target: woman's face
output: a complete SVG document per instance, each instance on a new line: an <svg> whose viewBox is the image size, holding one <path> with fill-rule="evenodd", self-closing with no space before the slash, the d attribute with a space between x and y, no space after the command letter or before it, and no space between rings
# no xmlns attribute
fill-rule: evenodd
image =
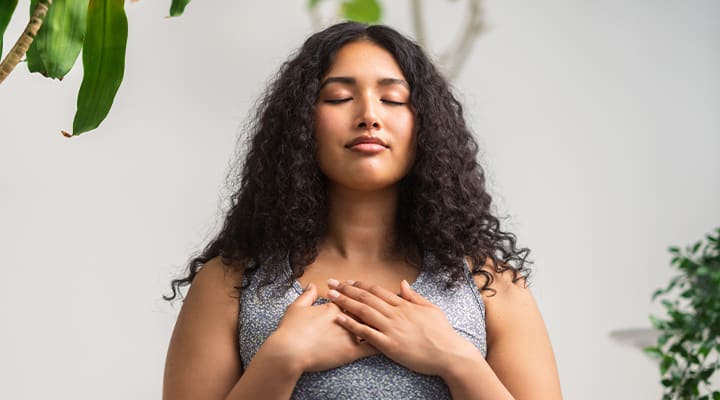
<svg viewBox="0 0 720 400"><path fill-rule="evenodd" d="M315 115L315 137L317 144L317 159L319 167L332 183L356 190L377 190L393 185L406 175L412 165L415 152L414 115L410 105L410 88L399 66L391 54L381 47L367 41L357 41L345 45L337 52L334 62L322 80ZM382 144L364 143L352 145L358 141L378 141Z"/></svg>

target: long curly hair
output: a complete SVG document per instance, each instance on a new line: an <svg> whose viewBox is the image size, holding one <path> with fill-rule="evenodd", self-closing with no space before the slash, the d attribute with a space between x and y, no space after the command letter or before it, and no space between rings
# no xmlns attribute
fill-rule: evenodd
<svg viewBox="0 0 720 400"><path fill-rule="evenodd" d="M238 149L238 163L229 173L227 181L230 186L230 204L221 230L200 254L192 257L183 276L171 282L172 296L162 296L167 300L173 300L184 286L190 285L201 267L211 259L219 256L226 268L241 269L244 276L250 276L261 265L284 265L278 262L288 256L294 278L301 276L306 268L318 255L317 246L325 234L328 223L328 201L325 176L320 171L315 157L314 116L321 80L330 67L338 50L350 42L365 40L382 47L394 57L411 88L410 102L415 115L416 155L410 171L400 182L396 220L396 248L430 251L438 261L435 268L449 273L451 285L462 279L463 257L471 257L473 274L484 274L485 282L481 290L494 292L492 274L482 268L489 264L498 274L511 269L514 282L523 279L526 285L530 273L527 248L517 249L515 235L501 230L499 220L491 212L491 197L487 192L484 171L477 160L478 145L465 123L462 105L453 95L447 82L417 44L387 26L346 22L334 25L309 37L298 51L283 64L259 102ZM239 293L248 285L235 286ZM273 279L282 274L278 266Z"/></svg>

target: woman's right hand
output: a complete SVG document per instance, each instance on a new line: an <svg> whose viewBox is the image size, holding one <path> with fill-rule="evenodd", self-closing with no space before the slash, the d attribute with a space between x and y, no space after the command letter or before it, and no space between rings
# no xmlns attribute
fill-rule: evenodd
<svg viewBox="0 0 720 400"><path fill-rule="evenodd" d="M315 306L312 305L317 298L318 292L316 286L311 283L304 293L288 306L284 315L280 321L278 327L267 341L277 347L273 350L282 352L299 365L303 372L311 372L322 371L340 366L371 355L378 354L378 350L366 342L358 343L355 337L334 320L336 316L343 313L336 304L331 302Z"/></svg>

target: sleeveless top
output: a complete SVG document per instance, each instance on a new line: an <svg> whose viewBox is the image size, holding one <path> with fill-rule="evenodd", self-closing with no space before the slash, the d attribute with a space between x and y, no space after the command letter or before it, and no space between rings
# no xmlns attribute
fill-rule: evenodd
<svg viewBox="0 0 720 400"><path fill-rule="evenodd" d="M408 369L379 353L324 371L303 373L297 382L291 400L320 399L370 399L374 400L393 399L451 399L449 388L439 376L424 375ZM248 287L241 292L238 327L239 351L243 368L247 368L250 362L266 339L274 332L287 307L303 293L302 285L295 279L291 279L292 273L287 257L282 261L280 278L268 285L261 288L261 296L257 296L256 289L269 269L260 266L251 276ZM449 275L438 272L433 268L436 261L432 253L425 251L420 274L410 286L415 291L436 305L444 312L452 326L458 334L472 343L481 353L483 357L487 356L484 303L465 262L463 283L446 291L445 284ZM313 305L328 303L328 299L319 297ZM273 290L273 296L265 293L268 288Z"/></svg>

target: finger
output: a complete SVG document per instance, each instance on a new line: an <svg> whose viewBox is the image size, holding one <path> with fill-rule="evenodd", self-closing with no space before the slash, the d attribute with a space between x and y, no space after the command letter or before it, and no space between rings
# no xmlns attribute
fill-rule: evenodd
<svg viewBox="0 0 720 400"><path fill-rule="evenodd" d="M401 283L401 294L404 299L416 304L421 304L425 305L432 304L431 302L413 290L405 279Z"/></svg>
<svg viewBox="0 0 720 400"><path fill-rule="evenodd" d="M348 311L343 309L337 304L333 302L329 302L324 304L324 306L329 307L331 307L339 312L342 312L354 319L359 320L359 318Z"/></svg>
<svg viewBox="0 0 720 400"><path fill-rule="evenodd" d="M311 306L316 301L318 293L316 286L312 283L310 283L305 291L294 301L289 306Z"/></svg>
<svg viewBox="0 0 720 400"><path fill-rule="evenodd" d="M385 336L377 330L367 325L354 320L344 315L341 314L335 317L335 321L352 334L359 337L365 341L359 345L370 345L376 349L380 350L386 341Z"/></svg>
<svg viewBox="0 0 720 400"><path fill-rule="evenodd" d="M347 281L347 284L351 285L351 286L360 288L370 292L392 306L396 306L401 304L404 300L396 294L389 290L379 285L371 284L360 281Z"/></svg>
<svg viewBox="0 0 720 400"><path fill-rule="evenodd" d="M387 307L392 307L370 293L361 289L353 288L361 293L357 294L358 300L339 292L335 289L331 289L328 294L332 302L336 304L344 311L365 324L369 325L381 330L387 329L388 318L382 313L371 305L371 303L382 303ZM374 298L374 301L369 298Z"/></svg>
<svg viewBox="0 0 720 400"><path fill-rule="evenodd" d="M393 315L395 307L368 290L341 282L330 280L328 282L329 286L334 288L334 290L341 293L355 301L366 305L378 311L384 316L389 317ZM356 315L361 316L352 308L342 307ZM356 303L348 302L351 306L354 305L357 307ZM379 290L378 286L375 290Z"/></svg>

